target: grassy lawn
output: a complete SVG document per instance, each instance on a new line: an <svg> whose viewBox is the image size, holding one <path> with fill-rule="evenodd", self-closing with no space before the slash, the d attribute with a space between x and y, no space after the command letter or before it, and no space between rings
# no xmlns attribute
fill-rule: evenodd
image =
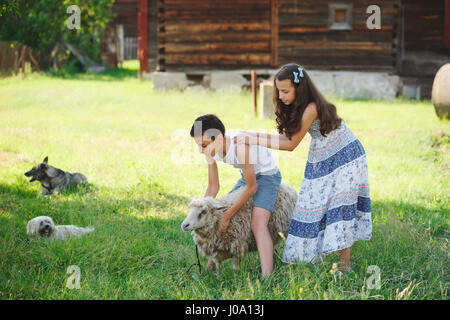
<svg viewBox="0 0 450 320"><path fill-rule="evenodd" d="M231 261L226 261L221 276L210 273L199 275L196 268L186 275L187 268L196 261L192 235L181 232L180 225L187 213L188 195L201 196L207 187L207 169L188 133L194 119L203 113L216 113L224 122L227 130L275 130L274 121L253 118L251 93L154 92L149 83L136 80L136 69L129 67L96 75L32 74L23 80L13 77L0 79L0 298L7 299L393 299L412 282L403 299L448 299L449 279L448 232L450 183L449 174L450 121L437 119L431 101L364 101L333 99L340 115L362 143L368 155L373 221L372 240L356 242L352 248L353 276L339 277L329 271L339 258L333 253L320 265L288 265L281 262L282 242L275 258L275 273L268 281L261 281L258 253L249 253L237 273L233 273ZM91 186L45 199L38 198L40 183L29 183L23 173L49 155L49 164L65 170L83 172L88 178ZM31 241L26 237L26 222L39 214L51 216L56 223L95 227L94 234L65 242ZM310 139L309 134L294 152L275 152L284 181L298 190L303 176ZM239 177L239 171L219 163L221 186L219 197L227 193ZM67 289L67 267L77 264L81 271L80 289ZM371 264L380 267L380 289L369 289ZM202 265L206 267L206 259L201 257Z"/></svg>

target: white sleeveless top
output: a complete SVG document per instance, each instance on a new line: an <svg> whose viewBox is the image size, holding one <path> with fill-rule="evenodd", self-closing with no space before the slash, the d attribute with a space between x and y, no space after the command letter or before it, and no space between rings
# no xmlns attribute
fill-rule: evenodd
<svg viewBox="0 0 450 320"><path fill-rule="evenodd" d="M274 158L268 148L262 146L256 145L250 145L249 156L249 162L253 165L255 174L266 175L270 175L274 174L278 172L278 167L276 163ZM228 151L224 158L220 157L218 153L215 153L214 160L223 162L231 165L236 168L239 168L242 175L242 167L237 158L236 151L236 145L232 139L238 134L235 132L229 132L224 136L230 139L230 143Z"/></svg>

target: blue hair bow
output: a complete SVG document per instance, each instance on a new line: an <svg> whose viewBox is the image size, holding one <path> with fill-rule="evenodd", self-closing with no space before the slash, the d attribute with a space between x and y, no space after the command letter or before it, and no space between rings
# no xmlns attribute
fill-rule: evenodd
<svg viewBox="0 0 450 320"><path fill-rule="evenodd" d="M303 68L299 67L298 70L300 72L295 72L295 71L293 72L294 76L294 83L298 83L297 84L301 81L300 80L298 77L299 75L302 79L304 77L303 72Z"/></svg>

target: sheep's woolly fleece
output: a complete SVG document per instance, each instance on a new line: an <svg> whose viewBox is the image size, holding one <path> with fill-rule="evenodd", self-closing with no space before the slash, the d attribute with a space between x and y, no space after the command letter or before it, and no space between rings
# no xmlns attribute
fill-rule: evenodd
<svg viewBox="0 0 450 320"><path fill-rule="evenodd" d="M211 258L219 269L222 261L229 258L233 258L233 268L239 267L240 262L247 252L253 251L257 250L256 243L251 228L251 220L253 204L253 197L231 218L228 229L220 236L218 232L222 225L222 215L237 199L242 194L244 187L239 189L219 199L215 199L211 197L192 199L189 205L189 214L183 222L181 227L183 231L192 231L194 241L205 256ZM286 236L289 229L290 223L297 199L297 193L292 187L282 182L280 186L275 205L268 224L268 228L275 246L280 238L279 232Z"/></svg>

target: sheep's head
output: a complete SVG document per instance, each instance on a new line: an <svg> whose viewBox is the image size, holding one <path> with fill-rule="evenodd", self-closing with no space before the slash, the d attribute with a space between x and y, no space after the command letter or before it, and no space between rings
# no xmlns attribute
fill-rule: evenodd
<svg viewBox="0 0 450 320"><path fill-rule="evenodd" d="M196 199L191 196L191 201L188 207L189 209L189 213L188 215L181 225L181 229L186 232L202 228L208 223L207 215L210 214L216 210L223 208L224 206L215 199L211 197L200 198Z"/></svg>

